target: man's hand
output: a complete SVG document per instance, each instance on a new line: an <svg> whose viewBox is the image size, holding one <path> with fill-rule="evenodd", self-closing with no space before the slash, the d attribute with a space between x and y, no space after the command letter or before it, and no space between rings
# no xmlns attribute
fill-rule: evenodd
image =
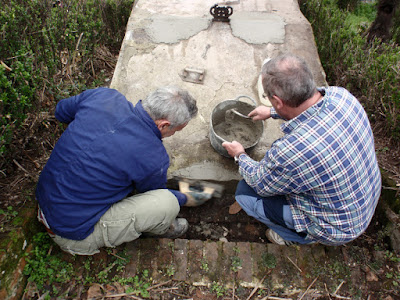
<svg viewBox="0 0 400 300"><path fill-rule="evenodd" d="M241 153L245 153L245 149L244 148L240 143L236 141L232 141L231 143L229 142L223 142L222 145L227 151L230 156L233 157L234 157Z"/></svg>
<svg viewBox="0 0 400 300"><path fill-rule="evenodd" d="M259 106L252 111L247 115L252 118L253 121L261 120L265 120L271 117L271 108L266 106Z"/></svg>

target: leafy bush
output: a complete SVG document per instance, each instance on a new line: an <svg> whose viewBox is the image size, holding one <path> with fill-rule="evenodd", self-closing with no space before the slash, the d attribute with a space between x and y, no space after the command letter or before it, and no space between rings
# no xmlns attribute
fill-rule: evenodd
<svg viewBox="0 0 400 300"><path fill-rule="evenodd" d="M354 15L359 16L365 18L370 22L372 22L375 20L377 13L377 7L376 3L369 3L371 4L365 3L367 4L358 5L353 12Z"/></svg>
<svg viewBox="0 0 400 300"><path fill-rule="evenodd" d="M344 9L353 10L359 5L360 1L361 0L337 0L337 5L340 9Z"/></svg>
<svg viewBox="0 0 400 300"><path fill-rule="evenodd" d="M20 58L12 65L12 69L4 65L0 65L0 139L0 155L6 151L6 147L11 141L14 128L19 126L24 121L26 113L31 106L31 102L34 95L35 83L32 79L33 69L32 53L24 51L23 48L16 53ZM24 54L20 56L20 52Z"/></svg>
<svg viewBox="0 0 400 300"><path fill-rule="evenodd" d="M24 121L28 113L36 113L42 110L51 110L57 100L78 93L87 88L97 86L103 79L101 69L96 68L95 58L97 49L104 47L118 53L128 19L130 15L134 0L61 0L59 6L56 1L46 0L10 0L0 5L0 159L4 159L8 153L15 131ZM0 167L5 163L0 160Z"/></svg>
<svg viewBox="0 0 400 300"><path fill-rule="evenodd" d="M400 7L398 7L395 14L393 22L392 30L391 35L392 33L392 40L399 45L400 45Z"/></svg>
<svg viewBox="0 0 400 300"><path fill-rule="evenodd" d="M386 123L385 130L387 135L391 137L396 143L400 142L400 92L398 86L400 79L400 47L395 43L382 44L377 41L371 45L366 45L365 30L369 27L361 22L357 26L350 20L355 16L348 11L339 9L334 1L328 0L310 0L301 2L301 10L312 25L322 65L327 75L327 79L330 85L344 86L356 96L364 106L372 121L381 121ZM358 8L358 13L364 8ZM370 12L370 7L364 9ZM372 21L370 16L368 20Z"/></svg>

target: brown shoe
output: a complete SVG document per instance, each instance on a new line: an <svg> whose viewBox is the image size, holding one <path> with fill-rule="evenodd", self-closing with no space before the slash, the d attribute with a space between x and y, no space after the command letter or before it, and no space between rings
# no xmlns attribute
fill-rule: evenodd
<svg viewBox="0 0 400 300"><path fill-rule="evenodd" d="M230 204L229 210L229 214L234 215L232 214L236 214L242 210L242 208L238 202L236 200L231 206Z"/></svg>

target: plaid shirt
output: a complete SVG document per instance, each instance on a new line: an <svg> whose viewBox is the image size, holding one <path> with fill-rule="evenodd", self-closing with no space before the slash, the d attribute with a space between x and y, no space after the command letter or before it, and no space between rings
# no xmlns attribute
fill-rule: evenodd
<svg viewBox="0 0 400 300"><path fill-rule="evenodd" d="M247 183L261 196L285 195L290 205L296 231L307 231L307 239L315 240L328 245L339 245L351 241L363 233L369 224L374 213L381 192L381 177L375 153L373 134L366 113L356 98L343 88L338 87L320 88L324 98L295 118L285 122L281 126L284 136L274 142L262 160L258 162L245 155L241 155L239 161L239 172ZM272 108L271 113L272 118L280 118Z"/></svg>

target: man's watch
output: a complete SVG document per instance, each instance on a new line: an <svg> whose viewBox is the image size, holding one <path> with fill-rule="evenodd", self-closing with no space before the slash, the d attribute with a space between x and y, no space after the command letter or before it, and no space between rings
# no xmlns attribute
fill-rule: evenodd
<svg viewBox="0 0 400 300"><path fill-rule="evenodd" d="M234 155L234 160L236 164L238 164L240 155L245 154L247 153L244 152L242 152L240 153L235 156Z"/></svg>

